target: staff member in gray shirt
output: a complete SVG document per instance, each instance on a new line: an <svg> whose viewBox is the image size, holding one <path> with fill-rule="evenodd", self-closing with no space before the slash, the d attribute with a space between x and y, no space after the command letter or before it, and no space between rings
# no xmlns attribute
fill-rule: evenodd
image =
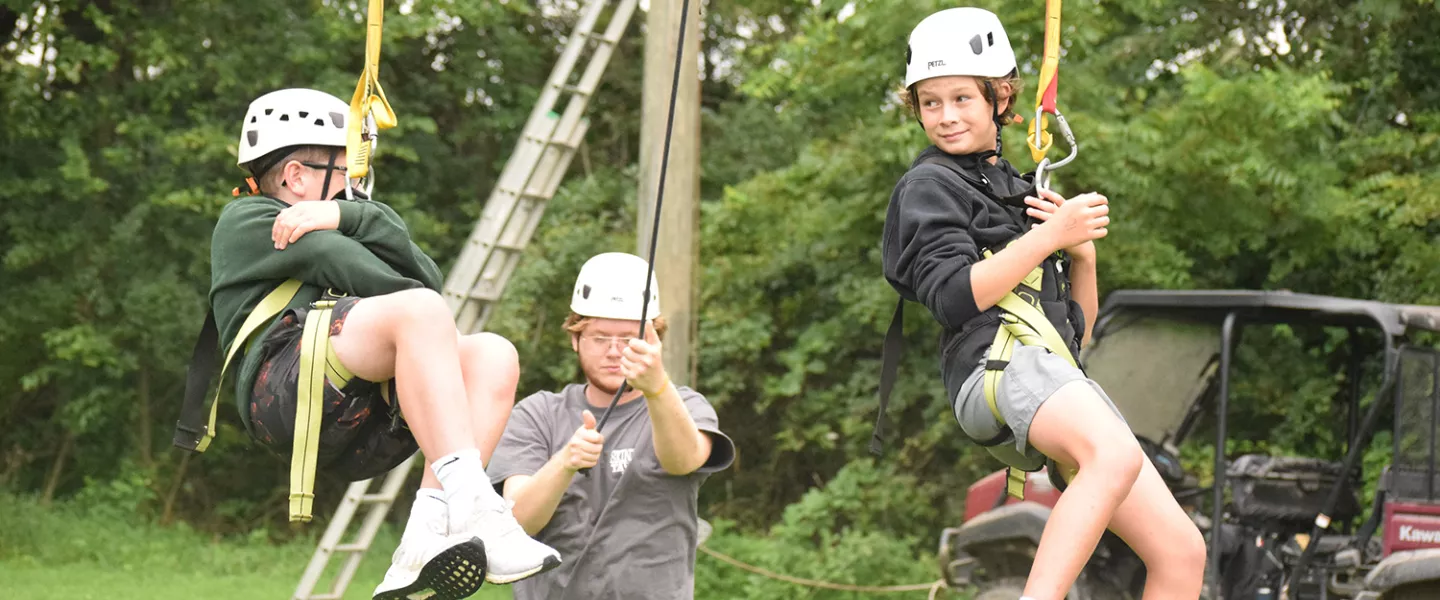
<svg viewBox="0 0 1440 600"><path fill-rule="evenodd" d="M487 472L514 505L512 512L527 532L560 552L564 563L550 571L514 584L515 600L687 600L693 597L697 534L697 493L710 474L728 467L734 459L734 443L720 430L714 408L696 390L671 384L661 360L661 340L667 327L653 291L659 287L651 276L651 298L644 315L653 317L643 340L637 339L648 264L639 257L619 252L594 256L582 267L574 288L570 314L565 323L586 382L569 384L558 393L540 391L517 403ZM596 430L595 412L605 410L624 381L632 388L617 403L603 433Z"/></svg>

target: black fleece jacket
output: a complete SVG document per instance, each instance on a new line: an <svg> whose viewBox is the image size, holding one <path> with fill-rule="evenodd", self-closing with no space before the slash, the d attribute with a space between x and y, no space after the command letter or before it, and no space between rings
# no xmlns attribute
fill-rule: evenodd
<svg viewBox="0 0 1440 600"><path fill-rule="evenodd" d="M1000 198L1021 195L1032 186L1003 157L992 164L972 156L952 156L932 146L922 151L892 192L882 237L882 261L885 278L903 298L923 304L944 329L940 341L942 372L952 402L966 376L974 370L992 342L998 325L999 309L994 306L982 312L975 303L970 274L983 249L1000 250L1005 244L1024 233L1028 227L1023 205L997 201L947 167L927 162L939 158L975 176L971 178ZM1072 355L1078 356L1079 335L1084 329L1079 306L1068 300L1067 260L1045 262L1059 267L1047 269L1041 300L1042 309L1063 338L1071 342Z"/></svg>

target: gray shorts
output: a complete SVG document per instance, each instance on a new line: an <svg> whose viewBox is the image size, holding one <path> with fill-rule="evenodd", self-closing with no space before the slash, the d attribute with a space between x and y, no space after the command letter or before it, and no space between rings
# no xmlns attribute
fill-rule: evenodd
<svg viewBox="0 0 1440 600"><path fill-rule="evenodd" d="M1027 471L1039 470L1045 463L1047 457L1028 445L1028 430L1040 406L1061 387L1076 380L1086 381L1123 421L1123 417L1099 385L1063 358L1037 346L1023 346L1017 342L1008 365L1000 379L996 397L996 406L1014 434L1013 442L987 447L988 452L1007 465ZM965 379L952 407L959 425L970 438L977 440L993 440L1002 430L1002 425L995 418L986 401L983 389L984 362Z"/></svg>

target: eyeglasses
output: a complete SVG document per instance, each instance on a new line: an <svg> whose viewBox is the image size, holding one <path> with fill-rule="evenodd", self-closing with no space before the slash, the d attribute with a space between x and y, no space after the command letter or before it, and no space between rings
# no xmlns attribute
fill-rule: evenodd
<svg viewBox="0 0 1440 600"><path fill-rule="evenodd" d="M608 350L618 344L621 349L628 347L631 341L637 339L632 337L602 336L582 336L579 338L592 349L597 350Z"/></svg>
<svg viewBox="0 0 1440 600"><path fill-rule="evenodd" d="M303 161L296 161L305 166L314 169L321 170L330 169L341 172L343 174L348 172L348 167L339 165L334 165L334 166L326 164Z"/></svg>

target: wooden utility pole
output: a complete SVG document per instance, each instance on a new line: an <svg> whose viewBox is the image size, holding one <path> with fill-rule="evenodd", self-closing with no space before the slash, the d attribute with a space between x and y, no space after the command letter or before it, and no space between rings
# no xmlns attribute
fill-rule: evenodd
<svg viewBox="0 0 1440 600"><path fill-rule="evenodd" d="M661 309L669 325L664 342L664 362L667 373L677 385L694 385L695 331L699 220L700 88L698 68L701 0L690 0L671 140L655 263ZM660 171L681 20L681 0L650 0L646 26L639 183L638 238L639 256L648 257Z"/></svg>

